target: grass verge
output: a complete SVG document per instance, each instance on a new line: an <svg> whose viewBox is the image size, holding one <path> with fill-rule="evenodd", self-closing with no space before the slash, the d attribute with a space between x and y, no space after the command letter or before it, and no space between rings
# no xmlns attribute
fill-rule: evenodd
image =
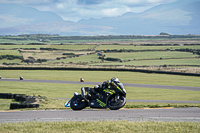
<svg viewBox="0 0 200 133"><path fill-rule="evenodd" d="M136 108L166 108L170 107L177 108L194 107L199 107L200 109L200 104L196 103L150 103L134 102L129 102L123 107L126 108L131 108L129 109L133 108L131 109Z"/></svg>
<svg viewBox="0 0 200 133"><path fill-rule="evenodd" d="M120 121L96 121L94 122L44 122L46 123L41 122L13 123L6 123L0 124L1 131L0 132L18 133L18 132L22 133L41 132L45 132L52 133L56 132L58 133L63 132L78 133L76 132L86 133L90 132L91 133L105 133L103 132L109 133L116 132L114 133L127 132L142 133L146 132L150 132L175 133L179 132L183 133L190 132L196 133L200 131L200 123L190 122L150 122L152 121L146 122L140 122Z"/></svg>
<svg viewBox="0 0 200 133"><path fill-rule="evenodd" d="M174 108L178 108L195 107L199 107L200 109L200 104L196 103L151 103L135 102L127 102L125 106L123 108L131 109L142 108L166 108L170 107ZM72 109L69 107L64 107L64 103L69 100L55 99L56 98L52 99L48 99L45 101L40 103L40 107L38 108L33 108L19 109L22 110L42 110L61 109L59 110ZM9 110L9 104L14 101L8 100L0 99L1 104L0 105L0 110ZM17 110L19 110L18 108Z"/></svg>

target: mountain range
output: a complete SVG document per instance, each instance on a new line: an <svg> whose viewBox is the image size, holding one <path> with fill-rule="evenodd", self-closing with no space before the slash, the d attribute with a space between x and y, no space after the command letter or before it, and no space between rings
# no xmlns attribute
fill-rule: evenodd
<svg viewBox="0 0 200 133"><path fill-rule="evenodd" d="M34 8L28 7L23 6L15 4L0 4L0 35L8 35L31 34L48 34L73 35L71 36L78 35L128 35L157 35L162 32L164 32L175 35L176 34L182 35L185 34L200 34L200 0L179 0L173 3L163 4L159 5L152 8L141 13L134 13L130 12L116 17L110 17L98 19L81 20L77 22L65 21L58 15L54 13L50 12L40 11Z"/></svg>

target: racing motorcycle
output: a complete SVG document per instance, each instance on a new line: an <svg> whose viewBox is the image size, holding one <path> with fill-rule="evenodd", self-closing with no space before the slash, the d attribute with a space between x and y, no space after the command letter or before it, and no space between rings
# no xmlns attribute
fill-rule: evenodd
<svg viewBox="0 0 200 133"><path fill-rule="evenodd" d="M65 103L65 107L71 107L72 110L81 110L89 106L91 108L95 108L104 109L108 108L111 110L117 110L121 108L125 105L126 101L126 91L122 83L120 83L114 88L116 89L110 89L108 88L104 89L100 92L95 92L93 88L86 87L84 88L86 92L87 92L85 97L84 97L76 92L75 92L73 97L68 101Z"/></svg>

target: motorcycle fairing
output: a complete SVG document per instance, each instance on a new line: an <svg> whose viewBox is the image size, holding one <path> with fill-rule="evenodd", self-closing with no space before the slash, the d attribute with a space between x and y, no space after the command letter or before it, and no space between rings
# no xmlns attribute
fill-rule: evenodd
<svg viewBox="0 0 200 133"><path fill-rule="evenodd" d="M100 100L98 99L94 99L93 101L92 99L89 103L89 106L92 108L107 108L106 104Z"/></svg>
<svg viewBox="0 0 200 133"><path fill-rule="evenodd" d="M64 104L66 108L67 107L70 107L70 105L71 99Z"/></svg>
<svg viewBox="0 0 200 133"><path fill-rule="evenodd" d="M94 99L90 100L89 105L91 108L107 108L107 101L109 97L115 93L115 91L113 90L107 89L103 89L105 90L101 93L95 96Z"/></svg>
<svg viewBox="0 0 200 133"><path fill-rule="evenodd" d="M113 93L114 95L115 91L110 89L104 89L103 91L112 95Z"/></svg>

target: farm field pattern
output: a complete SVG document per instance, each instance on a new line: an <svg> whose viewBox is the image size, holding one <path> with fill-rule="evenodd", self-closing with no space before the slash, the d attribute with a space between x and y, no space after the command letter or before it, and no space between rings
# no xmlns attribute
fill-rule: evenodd
<svg viewBox="0 0 200 133"><path fill-rule="evenodd" d="M88 67L112 67L135 68L162 70L184 72L199 73L200 59L200 37L188 35L188 36L120 36L113 36L82 37L71 37L44 35L26 35L22 36L4 36L0 37L0 65L3 66L49 66L53 67L58 66L74 66L79 67L83 66Z"/></svg>

